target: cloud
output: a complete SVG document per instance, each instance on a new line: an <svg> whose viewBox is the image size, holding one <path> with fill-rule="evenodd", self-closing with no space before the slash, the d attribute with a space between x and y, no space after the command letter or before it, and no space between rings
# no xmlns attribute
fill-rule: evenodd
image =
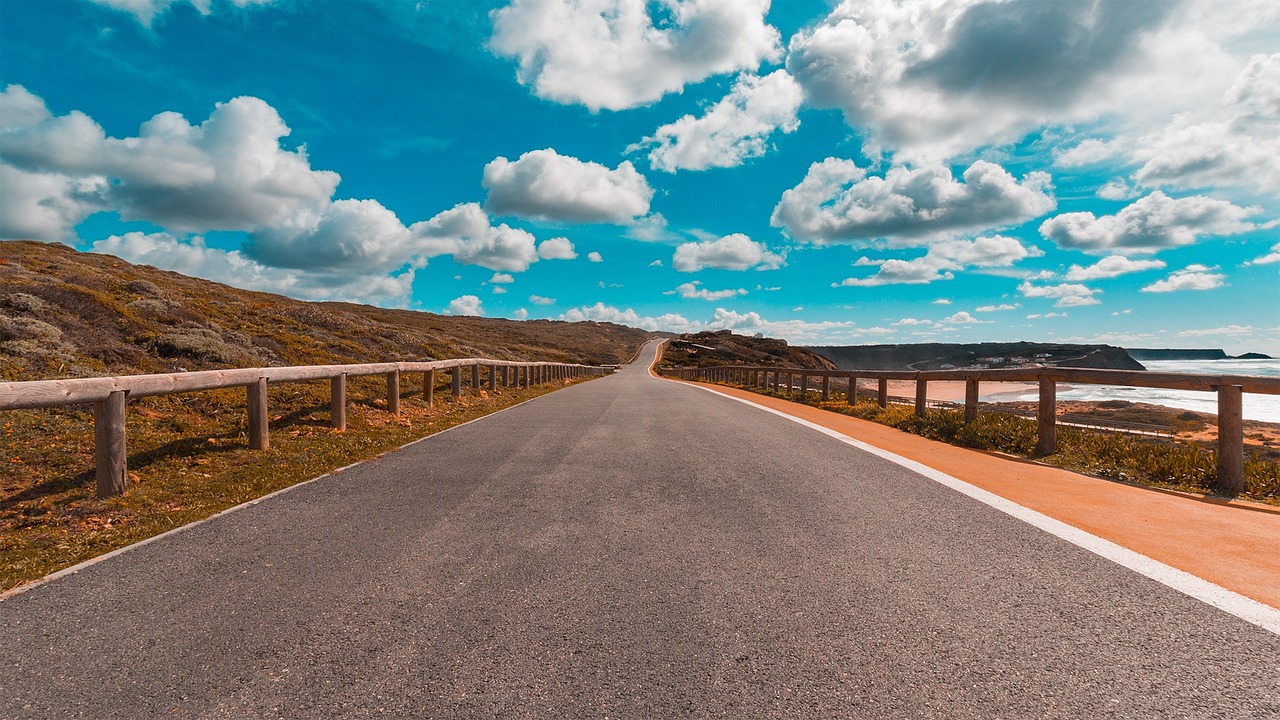
<svg viewBox="0 0 1280 720"><path fill-rule="evenodd" d="M409 229L415 251L428 256L450 254L459 264L476 265L497 271L522 272L539 259L533 235L525 230L510 227L504 224L493 226L484 211L475 203L465 203L438 214L429 220L413 224Z"/></svg>
<svg viewBox="0 0 1280 720"><path fill-rule="evenodd" d="M1107 113L1169 117L1171 108L1186 107L1202 97L1227 63L1224 53L1206 38L1194 19L1175 18L1176 3L1099 3L1088 0L941 3L924 0L901 2L843 1L821 22L799 32L790 40L786 69L804 86L809 104L841 109L848 123L865 136L868 155L889 147L901 157L947 157L987 145L1013 142L1037 127L1093 119Z"/></svg>
<svg viewBox="0 0 1280 720"><path fill-rule="evenodd" d="M1224 336L1238 336L1251 335L1255 332L1252 326L1232 325L1213 328L1199 329L1190 329L1178 332L1177 335L1181 337Z"/></svg>
<svg viewBox="0 0 1280 720"><path fill-rule="evenodd" d="M640 0L516 0L491 14L494 31L488 47L498 56L517 59L517 79L530 87L537 96L560 103L579 103L596 112L601 109L620 110L650 103L713 75L755 68L762 59L775 57L779 51L779 32L764 21L770 0L691 0L651 3Z"/></svg>
<svg viewBox="0 0 1280 720"><path fill-rule="evenodd" d="M951 305L952 301L948 299L944 298L939 298L932 301L932 304L945 305Z"/></svg>
<svg viewBox="0 0 1280 720"><path fill-rule="evenodd" d="M1090 212L1075 212L1058 215L1043 222L1039 228L1040 234L1065 249L1074 249L1092 253L1142 254L1192 244L1202 235L1217 236L1238 234L1253 230L1259 227L1245 220L1261 210L1255 207L1243 208L1226 201L1199 195L1174 199L1158 190L1125 207L1115 214L1098 217Z"/></svg>
<svg viewBox="0 0 1280 720"><path fill-rule="evenodd" d="M965 311L960 311L938 322L949 324L985 324L993 322L980 320L974 317L969 313Z"/></svg>
<svg viewBox="0 0 1280 720"><path fill-rule="evenodd" d="M977 231L1024 222L1056 208L1049 175L1033 171L1019 181L1000 166L986 161L976 161L957 180L945 165L926 165L915 168L892 166L883 177L870 176L850 160L828 158L811 166L804 179L796 186L784 192L771 217L771 223L795 238L819 243L852 242L887 238L902 246L949 232Z"/></svg>
<svg viewBox="0 0 1280 720"><path fill-rule="evenodd" d="M269 265L305 269L333 268L366 272L392 270L403 266L415 252L410 232L393 213L374 200L339 200L324 206L319 211L304 213L286 223L263 229L252 235L244 248L245 254Z"/></svg>
<svg viewBox="0 0 1280 720"><path fill-rule="evenodd" d="M95 4L132 14L142 26L150 27L156 18L168 10L172 5L179 4L182 0L89 0ZM210 15L214 4L213 0L186 0L203 15ZM273 0L221 0L242 8L247 6L271 4Z"/></svg>
<svg viewBox="0 0 1280 720"><path fill-rule="evenodd" d="M206 247L198 237L193 242L183 242L166 233L152 233L130 232L123 235L114 235L92 244L91 251L113 255L136 264L145 264L187 275L196 276L248 290L277 293L306 300L338 300L364 302L385 306L406 306L412 290L415 270L411 268L394 275L380 273L360 274L274 268L262 265L240 252Z"/></svg>
<svg viewBox="0 0 1280 720"><path fill-rule="evenodd" d="M1097 197L1108 200L1128 200L1139 196L1141 193L1122 179L1113 179L1099 188L1096 193Z"/></svg>
<svg viewBox="0 0 1280 720"><path fill-rule="evenodd" d="M1140 165L1133 178L1147 186L1163 185L1184 188L1232 186L1273 193L1280 191L1280 53L1253 56L1219 103L1204 110L1183 113L1165 127L1138 140L1131 156Z"/></svg>
<svg viewBox="0 0 1280 720"><path fill-rule="evenodd" d="M1184 269L1173 272L1167 279L1158 281L1140 289L1144 292L1161 293L1188 290L1200 291L1214 289L1220 287L1224 284L1225 274L1211 272L1217 268L1211 268L1203 265L1195 264Z"/></svg>
<svg viewBox="0 0 1280 720"><path fill-rule="evenodd" d="M624 225L648 213L653 191L644 177L626 160L612 170L603 165L559 154L552 148L527 152L513 162L504 157L498 157L485 166L482 184L488 191L486 209L495 214L569 222L598 222Z"/></svg>
<svg viewBox="0 0 1280 720"><path fill-rule="evenodd" d="M505 284L514 282L514 278L512 275L504 273L495 273L488 282L492 284Z"/></svg>
<svg viewBox="0 0 1280 720"><path fill-rule="evenodd" d="M546 260L569 260L576 259L578 256L571 241L564 237L547 239L538 245L537 252L539 258Z"/></svg>
<svg viewBox="0 0 1280 720"><path fill-rule="evenodd" d="M935 324L934 321L925 319L909 318L903 318L892 324L896 326L930 326Z"/></svg>
<svg viewBox="0 0 1280 720"><path fill-rule="evenodd" d="M770 337L779 337L795 343L836 342L853 338L865 334L875 335L892 334L892 330L884 328L858 329L852 321L824 321L814 322L799 320L771 321L754 312L738 312L718 307L707 321L693 320L674 313L652 316L641 315L631 308L621 309L598 302L593 305L574 308L560 315L558 319L571 322L586 321L611 322L649 330L682 333L727 329L742 334L761 333Z"/></svg>
<svg viewBox="0 0 1280 720"><path fill-rule="evenodd" d="M747 294L746 289L730 289L715 291L710 291L704 288L700 288L701 282L694 280L680 285L668 294L677 293L684 299L701 299L709 301L716 301L728 298Z"/></svg>
<svg viewBox="0 0 1280 720"><path fill-rule="evenodd" d="M337 173L312 169L304 148L285 150L279 142L291 132L272 106L254 97L238 97L217 106L205 122L193 126L175 112L160 113L142 125L136 138L109 138L96 122L76 110L64 116L52 116L41 100L20 86L10 85L0 94L4 179L7 188L30 183L15 196L6 195L0 237L51 240L67 239L73 225L99 209L117 211L124 220L148 221L177 232L205 232L215 230L252 231L286 225L300 216L322 214L340 179ZM18 236L17 230L40 231Z"/></svg>
<svg viewBox="0 0 1280 720"><path fill-rule="evenodd" d="M499 285L492 287L492 294L505 294L509 292L506 287Z"/></svg>
<svg viewBox="0 0 1280 720"><path fill-rule="evenodd" d="M1166 264L1159 260L1131 260L1121 255L1114 255L1103 258L1093 265L1086 267L1073 264L1064 277L1069 281L1085 281L1099 279L1113 278L1121 275L1153 269L1165 268Z"/></svg>
<svg viewBox="0 0 1280 720"><path fill-rule="evenodd" d="M530 295L528 300L532 303L538 305L550 305L556 302L555 298L546 297L538 295Z"/></svg>
<svg viewBox="0 0 1280 720"><path fill-rule="evenodd" d="M1280 243L1276 243L1271 249L1269 253L1247 262L1246 264L1255 265L1270 264L1280 262Z"/></svg>
<svg viewBox="0 0 1280 720"><path fill-rule="evenodd" d="M768 149L767 140L776 131L791 133L800 126L797 114L803 95L801 88L785 71L779 70L763 77L747 74L739 77L729 94L710 108L699 119L687 114L672 123L660 127L635 147L654 145L648 156L652 168L668 172L680 170L703 170L714 167L726 168L739 166L747 159L763 156Z"/></svg>
<svg viewBox="0 0 1280 720"><path fill-rule="evenodd" d="M855 265L879 264L879 269L875 274L865 278L847 278L837 286L876 286L890 284L922 284L955 278L953 272L969 267L1007 267L1027 257L1044 254L1036 248L1024 246L1014 238L997 235L968 241L962 240L945 240L932 243L924 256L908 260L891 259L873 263L862 258Z"/></svg>
<svg viewBox="0 0 1280 720"><path fill-rule="evenodd" d="M528 318L529 312L524 308L520 308L512 313L512 317L517 320L524 320Z"/></svg>
<svg viewBox="0 0 1280 720"><path fill-rule="evenodd" d="M1057 298L1056 307L1068 307L1092 305L1101 303L1094 295L1098 291L1079 284L1062 284L1050 286L1034 286L1029 282L1023 282L1017 289L1027 298Z"/></svg>
<svg viewBox="0 0 1280 720"><path fill-rule="evenodd" d="M459 297L451 301L448 306L446 312L447 314L459 316L479 316L484 315L484 311L481 305L481 300L477 296L468 294Z"/></svg>
<svg viewBox="0 0 1280 720"><path fill-rule="evenodd" d="M1022 307L1019 302L1015 304L1010 304L988 305L980 306L975 308L975 312L992 312L1012 310Z"/></svg>
<svg viewBox="0 0 1280 720"><path fill-rule="evenodd" d="M603 256L598 252L593 251L593 252L588 253L588 260L593 263L599 263L603 262Z"/></svg>
<svg viewBox="0 0 1280 720"><path fill-rule="evenodd" d="M776 269L785 263L785 256L769 251L766 245L752 240L744 234L736 233L713 240L683 243L675 251L671 265L679 272L695 272L707 267L731 270L745 270L753 268L760 270Z"/></svg>
<svg viewBox="0 0 1280 720"><path fill-rule="evenodd" d="M1062 318L1067 317L1067 313L1059 313L1051 312L1042 314L1036 313L1026 315L1026 319L1041 319Z"/></svg>
<svg viewBox="0 0 1280 720"><path fill-rule="evenodd" d="M1123 138L1118 138L1107 141L1094 138L1088 138L1068 149L1054 151L1054 165L1059 167L1070 168L1102 164L1115 158L1124 151L1127 141Z"/></svg>

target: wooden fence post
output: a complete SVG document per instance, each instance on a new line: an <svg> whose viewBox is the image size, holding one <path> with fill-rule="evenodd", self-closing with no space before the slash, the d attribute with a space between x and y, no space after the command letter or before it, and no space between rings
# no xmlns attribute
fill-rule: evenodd
<svg viewBox="0 0 1280 720"><path fill-rule="evenodd" d="M471 380L471 384L473 391L478 392L480 389L480 363L475 363L472 367Z"/></svg>
<svg viewBox="0 0 1280 720"><path fill-rule="evenodd" d="M451 388L452 396L455 400L461 397L461 366L456 365L451 368Z"/></svg>
<svg viewBox="0 0 1280 720"><path fill-rule="evenodd" d="M848 375L847 402L850 406L856 404L857 398L857 377L854 375Z"/></svg>
<svg viewBox="0 0 1280 720"><path fill-rule="evenodd" d="M490 393L496 392L497 384L497 376L498 370L496 365L489 365L488 385L488 389Z"/></svg>
<svg viewBox="0 0 1280 720"><path fill-rule="evenodd" d="M501 372L502 378L502 384L505 389L511 387L510 374L511 366L504 365Z"/></svg>
<svg viewBox="0 0 1280 720"><path fill-rule="evenodd" d="M887 408L888 402L888 380L884 378L880 378L878 381L878 403L881 408Z"/></svg>
<svg viewBox="0 0 1280 720"><path fill-rule="evenodd" d="M917 378L916 383L915 406L915 414L918 416L924 416L927 409L927 380Z"/></svg>
<svg viewBox="0 0 1280 720"><path fill-rule="evenodd" d="M1050 455L1056 451L1056 384L1054 380L1042 376L1039 380L1039 398L1037 415L1038 427L1038 439L1036 451L1038 455Z"/></svg>
<svg viewBox="0 0 1280 720"><path fill-rule="evenodd" d="M807 373L801 373L800 386L800 396L802 401L806 401L808 392L808 377Z"/></svg>
<svg viewBox="0 0 1280 720"><path fill-rule="evenodd" d="M256 382L246 387L247 424L249 449L266 451L269 447L267 387L266 377L260 377Z"/></svg>
<svg viewBox="0 0 1280 720"><path fill-rule="evenodd" d="M777 369L774 370L773 387L773 391L776 395L779 392L781 383L781 371Z"/></svg>
<svg viewBox="0 0 1280 720"><path fill-rule="evenodd" d="M822 385L821 398L824 402L830 399L830 375L822 375Z"/></svg>
<svg viewBox="0 0 1280 720"><path fill-rule="evenodd" d="M1217 417L1218 431L1218 476L1212 488L1219 493L1234 496L1245 490L1243 467L1244 460L1243 443L1242 406L1242 385L1223 385L1217 387L1218 399Z"/></svg>
<svg viewBox="0 0 1280 720"><path fill-rule="evenodd" d="M387 387L387 408L389 413L397 416L400 412L400 374L399 369L386 373Z"/></svg>
<svg viewBox="0 0 1280 720"><path fill-rule="evenodd" d="M433 405L435 378L435 372L433 368L424 372L424 379L423 398L425 403L429 406Z"/></svg>
<svg viewBox="0 0 1280 720"><path fill-rule="evenodd" d="M976 419L978 411L979 393L979 387L980 383L977 378L967 378L965 386L965 423L971 423Z"/></svg>
<svg viewBox="0 0 1280 720"><path fill-rule="evenodd" d="M333 428L340 431L344 431L346 427L346 385L347 375L344 373L331 377L330 423Z"/></svg>
<svg viewBox="0 0 1280 720"><path fill-rule="evenodd" d="M94 402L93 407L96 471L96 492L98 499L122 494L127 484L127 455L125 421L126 391L112 391L106 399Z"/></svg>

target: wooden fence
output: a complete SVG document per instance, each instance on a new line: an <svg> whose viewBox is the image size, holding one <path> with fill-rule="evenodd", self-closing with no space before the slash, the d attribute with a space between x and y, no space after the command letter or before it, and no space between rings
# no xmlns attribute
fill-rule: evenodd
<svg viewBox="0 0 1280 720"><path fill-rule="evenodd" d="M1056 385L1061 383L1158 388L1216 392L1218 405L1218 477L1215 489L1234 496L1244 489L1243 462L1242 392L1280 395L1280 378L1273 377L1163 373L1136 371L1079 369L1058 367L984 370L896 371L873 371L821 370L751 366L718 366L698 368L677 368L666 372L682 379L738 383L750 388L779 389L798 387L802 396L810 392L809 379L818 377L820 384L814 388L824 401L831 399L831 379L847 379L846 400L852 405L857 399L857 378L877 380L877 401L882 408L889 403L888 383L891 379L916 382L914 403L917 414L924 414L927 404L927 384L931 381L964 381L966 390L964 408L965 422L971 422L977 415L980 382L1029 382L1038 385L1038 431L1037 454L1050 455L1056 450Z"/></svg>
<svg viewBox="0 0 1280 720"><path fill-rule="evenodd" d="M471 388L481 390L481 368L487 368L487 389L494 391L500 381L503 387L527 387L551 381L611 373L612 368L545 362L519 362L474 358L436 361L250 368L163 374L0 383L0 410L30 409L92 403L93 414L97 492L99 498L122 494L127 482L125 407L127 399L160 395L240 387L246 388L249 448L260 450L269 448L267 384L324 380L330 383L330 426L343 431L346 426L346 382L348 377L385 375L387 383L387 410L399 414L401 373L424 373L424 401L432 403L437 370L450 372L453 398L462 395L464 369L469 369Z"/></svg>

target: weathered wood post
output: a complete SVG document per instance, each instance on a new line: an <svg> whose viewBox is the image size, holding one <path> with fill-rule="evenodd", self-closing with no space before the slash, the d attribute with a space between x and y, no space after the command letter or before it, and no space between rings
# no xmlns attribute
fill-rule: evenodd
<svg viewBox="0 0 1280 720"><path fill-rule="evenodd" d="M98 499L122 494L127 484L127 459L125 415L126 391L113 391L103 400L94 402L93 407L97 494Z"/></svg>
<svg viewBox="0 0 1280 720"><path fill-rule="evenodd" d="M888 402L888 380L884 378L880 378L878 381L878 393L877 402L881 408L887 408Z"/></svg>
<svg viewBox="0 0 1280 720"><path fill-rule="evenodd" d="M504 365L501 370L501 380L503 388L508 388L511 386L510 377L510 366Z"/></svg>
<svg viewBox="0 0 1280 720"><path fill-rule="evenodd" d="M822 385L821 398L824 402L830 399L830 375L822 375Z"/></svg>
<svg viewBox="0 0 1280 720"><path fill-rule="evenodd" d="M433 368L424 372L423 386L423 398L425 403L429 406L433 405L435 378L435 372Z"/></svg>
<svg viewBox="0 0 1280 720"><path fill-rule="evenodd" d="M1039 379L1039 398L1037 414L1038 428L1038 440L1036 450L1038 455L1050 455L1056 451L1056 384L1053 379L1042 376Z"/></svg>
<svg viewBox="0 0 1280 720"><path fill-rule="evenodd" d="M346 427L346 385L347 375L343 373L331 377L330 422L332 428L343 432Z"/></svg>
<svg viewBox="0 0 1280 720"><path fill-rule="evenodd" d="M387 389L387 408L389 413L396 415L400 415L400 374L399 369L386 373Z"/></svg>
<svg viewBox="0 0 1280 720"><path fill-rule="evenodd" d="M488 386L489 393L495 393L497 388L497 379L498 369L496 365L489 365Z"/></svg>
<svg viewBox="0 0 1280 720"><path fill-rule="evenodd" d="M1217 387L1218 399L1217 417L1218 431L1218 468L1217 479L1213 486L1214 490L1221 494L1236 496L1245 489L1243 466L1244 461L1242 411L1242 385L1223 385Z"/></svg>
<svg viewBox="0 0 1280 720"><path fill-rule="evenodd" d="M848 378L847 401L850 406L856 404L858 391L857 388L857 376L850 374Z"/></svg>
<svg viewBox="0 0 1280 720"><path fill-rule="evenodd" d="M777 369L774 370L773 385L773 391L776 395L779 392L781 383L781 371Z"/></svg>
<svg viewBox="0 0 1280 720"><path fill-rule="evenodd" d="M476 363L472 365L471 382L471 386L474 392L478 393L480 389L480 363Z"/></svg>
<svg viewBox="0 0 1280 720"><path fill-rule="evenodd" d="M918 416L924 416L927 409L927 380L917 378L916 382L915 405L915 414Z"/></svg>
<svg viewBox="0 0 1280 720"><path fill-rule="evenodd" d="M802 401L807 401L808 389L808 380L809 378L807 373L800 373L800 397Z"/></svg>
<svg viewBox="0 0 1280 720"><path fill-rule="evenodd" d="M246 387L247 424L249 449L266 451L269 447L267 394L266 389L267 382L265 377L260 377L257 381Z"/></svg>
<svg viewBox="0 0 1280 720"><path fill-rule="evenodd" d="M965 423L972 423L976 418L978 413L979 393L980 380L976 378L967 378L965 382Z"/></svg>
<svg viewBox="0 0 1280 720"><path fill-rule="evenodd" d="M451 368L451 389L452 397L456 400L460 398L462 393L461 384L461 366L456 365Z"/></svg>
<svg viewBox="0 0 1280 720"><path fill-rule="evenodd" d="M532 367L527 365L523 367L523 387L527 389L531 387L531 381Z"/></svg>

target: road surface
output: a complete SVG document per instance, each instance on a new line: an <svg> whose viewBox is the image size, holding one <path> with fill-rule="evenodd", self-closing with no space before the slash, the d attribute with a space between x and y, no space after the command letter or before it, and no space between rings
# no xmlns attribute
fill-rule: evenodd
<svg viewBox="0 0 1280 720"><path fill-rule="evenodd" d="M1280 715L1280 638L1118 566L897 466L806 428L694 387L649 377L652 346L617 375L565 389L165 538L0 602L0 718L683 717L1028 717L1274 718Z"/></svg>

